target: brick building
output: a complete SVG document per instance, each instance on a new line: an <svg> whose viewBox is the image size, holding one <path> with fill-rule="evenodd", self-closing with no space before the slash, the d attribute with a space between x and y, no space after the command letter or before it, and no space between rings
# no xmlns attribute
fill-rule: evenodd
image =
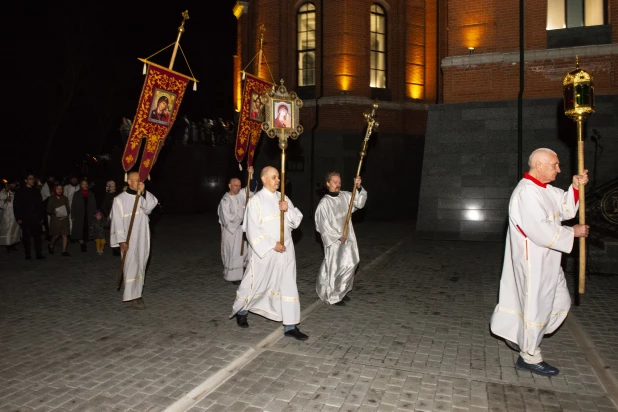
<svg viewBox="0 0 618 412"><path fill-rule="evenodd" d="M618 0L522 0L524 20L520 28L520 3L515 1L415 0L384 1L364 0L257 0L238 3L238 69L246 66L259 49L259 26L266 26L263 48L267 63L247 70L268 79L284 80L288 90L295 90L304 102L300 117L305 131L290 147L288 175L295 202L308 213L319 200L314 189L327 171L338 169L349 184L355 174L365 125L362 114L376 98L379 102L377 134L372 138L362 177L372 196L365 213L368 218L417 218L418 233L429 237L477 239L503 238L508 198L532 149L543 145L557 150L565 167L558 185L566 183L572 170L575 127L561 112L562 79L575 65L576 54L581 66L594 75L597 111L587 122L587 131L594 129L606 139L596 178L601 183L617 176L618 132L618 31ZM256 165L278 164L276 144L263 137ZM587 138L587 166L592 169L595 145ZM520 53L525 63L520 71ZM234 93L240 94L239 79ZM520 33L523 38L523 51L520 47Z"/></svg>

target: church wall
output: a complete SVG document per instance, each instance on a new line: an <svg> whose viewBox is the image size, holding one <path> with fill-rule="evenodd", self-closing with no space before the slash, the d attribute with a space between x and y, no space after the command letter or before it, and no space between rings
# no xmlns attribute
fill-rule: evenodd
<svg viewBox="0 0 618 412"><path fill-rule="evenodd" d="M419 238L503 241L506 232L509 197L521 176L517 176L517 101L504 101L432 105L429 109L417 227ZM563 115L561 98L525 99L523 115L523 170L528 171L527 161L529 154L535 149L541 147L551 148L559 155L562 171L553 185L565 189L570 184L572 175L576 173L576 130L574 122ZM597 162L597 184L602 185L618 176L618 141L612 137L618 135L618 96L599 96L596 101L596 111L586 122L585 159L592 186L594 177L595 144L590 138L594 128L604 139L604 150Z"/></svg>
<svg viewBox="0 0 618 412"><path fill-rule="evenodd" d="M551 50L541 50L527 54L524 71L524 99L558 97L562 95L562 82L567 73L575 69L575 57L579 54L579 66L592 74L595 87L595 95L618 95L618 44ZM481 101L510 100L517 99L519 91L519 53L513 53L505 55L480 55L452 57L443 61L444 82L444 103L450 103Z"/></svg>

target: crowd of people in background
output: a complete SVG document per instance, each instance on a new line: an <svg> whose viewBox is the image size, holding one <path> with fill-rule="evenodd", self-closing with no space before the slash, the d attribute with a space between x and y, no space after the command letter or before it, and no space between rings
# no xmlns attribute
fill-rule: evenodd
<svg viewBox="0 0 618 412"><path fill-rule="evenodd" d="M60 179L50 176L43 182L33 174L29 174L22 180L17 179L11 181L3 180L4 186L0 191L0 247L5 248L7 254L18 251L18 244L22 243L26 260L31 260L33 256L37 259L45 259L43 242L46 241L48 255L55 255L57 244L61 245L62 250L58 254L64 257L71 257L70 243L79 244L79 251L88 252L88 242L94 239L97 253L102 256L109 239L110 216L114 199L117 194L115 181L109 180L106 184L105 193L97 197L93 191L94 184L85 177L70 176ZM113 255L120 255L119 248L112 248Z"/></svg>
<svg viewBox="0 0 618 412"><path fill-rule="evenodd" d="M172 144L188 145L191 144L202 144L214 146L223 146L235 143L236 131L235 121L226 121L221 118L215 120L207 118L203 118L198 120L190 120L187 115L183 115L175 122L166 141ZM122 143L126 144L132 125L131 119L123 118L119 130L121 137Z"/></svg>

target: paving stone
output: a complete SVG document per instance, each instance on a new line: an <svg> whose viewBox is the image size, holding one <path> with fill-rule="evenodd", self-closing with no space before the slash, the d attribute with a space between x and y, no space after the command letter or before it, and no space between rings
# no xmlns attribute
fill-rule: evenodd
<svg viewBox="0 0 618 412"><path fill-rule="evenodd" d="M565 327L543 342L544 357L563 372L552 380L514 369L516 355L488 333L487 322L495 306L503 251L501 243L414 241L408 224L381 222L355 223L362 260L347 307L321 306L303 321L301 328L311 336L305 343L282 338L191 409L197 411L281 411L285 410L424 411L552 410L616 412L587 360ZM42 261L26 262L10 256L1 256L9 273L0 277L0 288L14 292L0 301L0 404L18 410L82 411L86 410L161 411L281 326L255 315L249 315L250 329L241 330L228 318L235 291L233 286L222 280L219 247L219 230L214 215L189 216L166 216L158 226L144 294L149 309L135 312L122 302L108 275L117 271L118 260L110 255L94 259L91 253L73 255L70 266L54 256ZM612 279L594 276L587 286L584 304L571 309L613 373L618 372L618 304L615 298L618 287ZM301 240L296 245L299 292L303 309L315 301L315 277L323 256L321 248L313 242L311 219L306 219ZM375 266L366 265L405 237L399 247ZM14 305L21 299L32 303L26 307Z"/></svg>

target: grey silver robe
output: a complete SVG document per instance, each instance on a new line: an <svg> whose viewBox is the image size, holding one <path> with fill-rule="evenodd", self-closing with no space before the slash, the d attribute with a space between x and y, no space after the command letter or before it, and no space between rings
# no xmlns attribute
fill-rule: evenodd
<svg viewBox="0 0 618 412"><path fill-rule="evenodd" d="M16 244L21 240L21 229L15 218L13 208L15 193L13 191L9 193L5 188L0 191L0 245L9 246Z"/></svg>
<svg viewBox="0 0 618 412"><path fill-rule="evenodd" d="M245 209L246 193L244 188L239 194L233 195L226 193L223 197L218 207L219 224L221 225L221 253L222 261L224 268L223 273L225 281L240 281L243 277L244 268L248 262L248 245L243 239L243 232L242 225ZM241 247L244 242L244 253L240 255ZM252 191L249 196L253 196Z"/></svg>
<svg viewBox="0 0 618 412"><path fill-rule="evenodd" d="M352 193L345 191L341 191L338 196L334 197L327 194L322 198L316 210L315 217L316 230L320 233L324 247L325 256L319 271L316 287L316 292L322 301L332 304L339 302L352 289L354 274L360 260L358 247L353 226L350 219L346 241L342 245L339 240L343 234L343 230ZM367 197L367 192L363 188L355 194L353 212L364 207Z"/></svg>

